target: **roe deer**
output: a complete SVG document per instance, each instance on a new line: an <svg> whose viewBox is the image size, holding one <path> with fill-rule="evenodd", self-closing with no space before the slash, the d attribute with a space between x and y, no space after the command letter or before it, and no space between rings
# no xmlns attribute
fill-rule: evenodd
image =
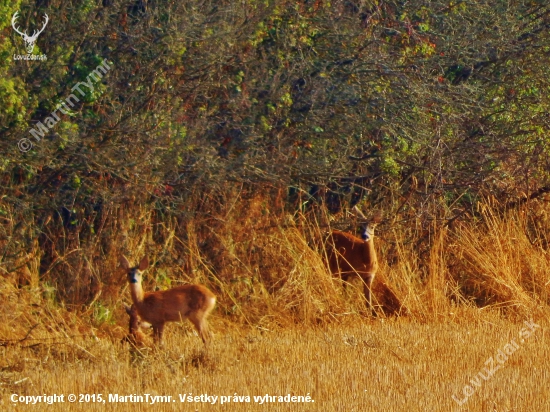
<svg viewBox="0 0 550 412"><path fill-rule="evenodd" d="M371 289L373 280L378 268L378 262L376 252L374 245L374 230L376 226L381 220L381 215L377 214L372 220L365 223L362 226L361 239L355 236L338 230L333 230L329 235L327 239L329 269L333 275L339 277L344 281L355 275L359 276L362 280L364 285L364 293L366 300L368 309L375 313L372 304ZM360 210L356 206L355 210L366 220L366 218Z"/></svg>
<svg viewBox="0 0 550 412"><path fill-rule="evenodd" d="M214 307L216 302L216 296L203 285L193 284L179 286L168 290L144 293L142 286L142 273L149 265L147 257L143 257L138 267L131 267L126 257L120 256L120 263L127 273L132 300L139 316L142 320L152 325L155 341L162 344L163 329L166 322L179 321L188 318L195 327L205 346L210 337L207 321L207 317Z"/></svg>

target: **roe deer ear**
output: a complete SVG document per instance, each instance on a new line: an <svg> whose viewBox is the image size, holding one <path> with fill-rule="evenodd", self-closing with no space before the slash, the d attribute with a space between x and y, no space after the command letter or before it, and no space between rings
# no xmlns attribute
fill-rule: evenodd
<svg viewBox="0 0 550 412"><path fill-rule="evenodd" d="M140 262L139 266L139 270L142 271L144 271L149 266L149 262L147 256L145 256Z"/></svg>
<svg viewBox="0 0 550 412"><path fill-rule="evenodd" d="M351 211L353 213L354 213L361 218L365 220L368 220L364 213L361 211L357 205L355 205Z"/></svg>
<svg viewBox="0 0 550 412"><path fill-rule="evenodd" d="M127 259L124 255L121 255L119 259L119 261L123 269L125 269L127 272L130 268L130 265Z"/></svg>

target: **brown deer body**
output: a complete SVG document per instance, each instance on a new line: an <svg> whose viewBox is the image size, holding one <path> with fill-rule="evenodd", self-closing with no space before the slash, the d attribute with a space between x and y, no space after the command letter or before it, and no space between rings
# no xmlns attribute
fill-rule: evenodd
<svg viewBox="0 0 550 412"><path fill-rule="evenodd" d="M381 218L377 216L377 219L363 225L362 228L361 239L355 236L338 230L333 230L327 240L329 269L334 276L340 277L343 281L347 281L351 276L358 276L362 279L364 286L364 293L366 300L368 309L373 311L371 287L373 280L378 269L378 261L373 239L375 227Z"/></svg>
<svg viewBox="0 0 550 412"><path fill-rule="evenodd" d="M189 319L206 345L210 337L207 320L209 314L215 306L216 298L214 294L203 285L194 284L179 286L168 290L144 293L142 286L142 273L148 266L148 261L146 257L142 259L138 267L131 267L127 259L122 255L120 261L122 266L127 272L132 300L141 320L151 324L156 342L162 343L162 336L164 328L166 322L174 322Z"/></svg>

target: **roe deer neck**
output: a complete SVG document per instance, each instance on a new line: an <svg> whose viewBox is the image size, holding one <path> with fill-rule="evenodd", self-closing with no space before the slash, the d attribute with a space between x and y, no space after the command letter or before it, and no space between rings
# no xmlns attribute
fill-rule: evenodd
<svg viewBox="0 0 550 412"><path fill-rule="evenodd" d="M142 287L141 282L138 283L130 283L130 290L133 303L135 303L137 307L138 306L143 302L144 296L144 292Z"/></svg>
<svg viewBox="0 0 550 412"><path fill-rule="evenodd" d="M364 263L368 266L374 267L374 269L377 265L377 259L376 252L373 239L371 238L370 240L365 242L364 247Z"/></svg>

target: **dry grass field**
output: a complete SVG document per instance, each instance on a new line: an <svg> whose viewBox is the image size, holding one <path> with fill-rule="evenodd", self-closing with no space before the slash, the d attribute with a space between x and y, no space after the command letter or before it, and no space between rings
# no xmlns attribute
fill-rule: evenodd
<svg viewBox="0 0 550 412"><path fill-rule="evenodd" d="M387 311L388 293L402 305L394 314L380 312L377 317L365 316L361 283L354 281L345 288L327 272L323 251L308 241L308 231L316 232L317 227L275 226L273 230L221 231L216 243L209 246L226 267L214 276L197 248L199 234L189 225L186 240L170 238L170 243L186 242L187 266L183 269L159 264L145 272L147 290L168 288L167 278L207 284L218 295L218 304L209 320L215 338L207 350L188 322L167 324L165 347L156 349L151 343L136 349L121 341L127 331L128 318L122 304L130 299L123 272L117 265L119 250L91 269L110 274L103 292L86 305L70 305L60 300L40 273L32 252L26 264L0 277L0 411L132 410L247 411L542 411L549 410L549 334L547 227L546 209L543 205L527 214L521 211L502 216L485 210L478 221L430 232L427 244L419 243L420 235L383 225L376 238L381 264L374 288L375 300ZM124 251L135 261L147 251L154 259L161 251L141 242L144 234L137 228ZM26 398L54 394L63 395L63 403L24 405ZM77 396L76 402L68 404L69 393ZM194 275L183 277L184 270ZM226 217L227 226L235 224Z"/></svg>
<svg viewBox="0 0 550 412"><path fill-rule="evenodd" d="M543 312L533 319L538 326L529 338L520 343L519 333L525 326L521 319L505 320L495 312L480 313L473 309L457 311L436 321L423 323L404 319L367 321L352 317L334 325L315 328L295 327L278 330L243 328L214 318L212 323L217 331L215 343L205 352L198 337L187 334L178 325L172 325L165 348L161 350L145 349L134 353L126 346L104 339L69 338L58 344L27 345L2 348L1 410L65 411L70 410L152 410L245 411L258 410L281 411L289 410L320 411L508 411L547 410L549 393L547 388L550 339L547 332L548 325ZM10 394L33 395L54 394L102 394L107 403L70 405L66 403L28 405L14 405L10 400ZM128 395L170 395L175 402L155 404L109 402L109 394ZM266 402L265 394L275 396L311 396L311 403ZM503 347L514 339L520 346L499 368L496 358ZM476 385L470 382L488 366L489 358L494 358L494 374ZM200 403L181 403L180 396L209 395ZM474 392L465 401L464 388L468 384ZM235 395L251 399L236 399Z"/></svg>

